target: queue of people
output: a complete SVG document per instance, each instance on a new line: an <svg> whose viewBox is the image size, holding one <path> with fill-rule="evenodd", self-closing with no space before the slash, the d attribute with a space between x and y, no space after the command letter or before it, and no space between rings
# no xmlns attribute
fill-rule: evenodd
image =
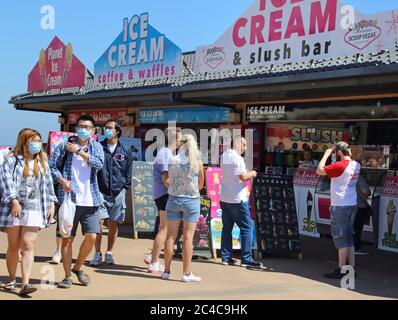
<svg viewBox="0 0 398 320"><path fill-rule="evenodd" d="M35 129L23 129L19 134L15 149L2 152L3 163L0 167L0 226L7 231L8 247L6 261L10 280L5 286L6 290L16 290L16 272L21 251L22 283L20 295L29 295L38 289L29 283L34 258L34 245L39 231L49 226L66 199L71 199L75 206L73 224L69 237L63 237L57 225L57 249L52 260L53 264L62 262L65 274L64 279L58 283L58 288L67 289L73 285L73 273L81 285L87 286L92 280L82 268L90 253L95 249L90 265L97 266L104 262L110 265L115 264L113 253L118 234L118 226L125 220L126 192L131 188L133 156L130 149L119 142L123 131L117 119L111 119L105 123L105 140L100 143L91 139L95 132L96 125L92 116L84 115L77 120L76 136L57 146L48 160L42 146L42 138ZM179 127L165 130L166 145L159 149L153 168L154 201L159 211L159 226L151 254L145 258L149 273L159 273L162 280L170 279L174 246L182 223L183 259L182 282L201 282L201 277L194 275L191 268L193 249L193 239L200 213L200 192L204 185L204 170L195 136L188 134L183 135ZM342 278L341 268L348 263L355 268L355 245L359 249L369 187L360 179L357 187L361 165L350 157L350 147L345 142L338 142L334 149L328 149L318 166L317 174L331 177L331 228L334 241L339 257L339 267L324 277L333 278ZM225 151L221 157L222 181L220 200L223 224L221 246L222 265L237 265L232 256L232 230L235 223L239 226L241 234L241 266L251 268L263 268L262 264L252 259L252 228L248 203L250 198L245 183L257 176L256 171L248 171L242 156L246 150L246 140L241 137L233 137L233 148ZM72 245L80 224L84 238L80 246L76 262L72 267ZM107 218L109 227L107 249L103 260L101 244L103 223ZM326 162L333 152L337 155L337 161L327 167ZM164 267L158 260L164 247ZM354 224L355 218L355 240L354 244Z"/></svg>

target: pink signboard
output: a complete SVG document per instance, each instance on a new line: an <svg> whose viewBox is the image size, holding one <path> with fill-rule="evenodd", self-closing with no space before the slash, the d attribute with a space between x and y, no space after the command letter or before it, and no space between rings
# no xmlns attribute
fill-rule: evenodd
<svg viewBox="0 0 398 320"><path fill-rule="evenodd" d="M221 168L217 167L211 167L206 170L206 182L207 194L211 200L211 218L221 218L222 212L220 205L220 196L222 180L222 173ZM254 212L252 204L252 198L250 198L250 205L251 217L254 218ZM247 183L247 190L250 195L252 189L250 180Z"/></svg>
<svg viewBox="0 0 398 320"><path fill-rule="evenodd" d="M46 50L42 49L39 54L39 60L30 73L28 77L28 91L30 92L75 87L80 87L85 85L86 68L83 64L73 53L72 43L65 45L56 35Z"/></svg>

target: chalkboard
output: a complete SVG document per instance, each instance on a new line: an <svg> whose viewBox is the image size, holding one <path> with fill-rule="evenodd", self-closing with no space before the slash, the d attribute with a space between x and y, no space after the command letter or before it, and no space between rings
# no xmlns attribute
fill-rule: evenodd
<svg viewBox="0 0 398 320"><path fill-rule="evenodd" d="M259 231L258 235L261 248L263 253L278 253L301 254L301 249L293 185L293 177L285 175L275 175L259 174L254 182L254 195L256 218L257 218Z"/></svg>
<svg viewBox="0 0 398 320"><path fill-rule="evenodd" d="M154 232L155 228L157 213L157 209L153 197L153 166L147 162L135 161L133 162L132 177L132 197L133 205L134 227L135 232Z"/></svg>

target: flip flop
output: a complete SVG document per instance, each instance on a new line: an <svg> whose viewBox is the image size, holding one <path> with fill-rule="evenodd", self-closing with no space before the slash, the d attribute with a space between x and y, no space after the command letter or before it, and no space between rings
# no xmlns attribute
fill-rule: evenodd
<svg viewBox="0 0 398 320"><path fill-rule="evenodd" d="M30 284L28 284L24 286L19 293L19 295L24 296L29 295L37 291L37 288Z"/></svg>

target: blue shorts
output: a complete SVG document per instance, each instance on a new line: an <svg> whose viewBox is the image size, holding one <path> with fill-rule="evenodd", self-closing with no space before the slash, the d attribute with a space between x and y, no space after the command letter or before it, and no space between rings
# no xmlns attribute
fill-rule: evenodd
<svg viewBox="0 0 398 320"><path fill-rule="evenodd" d="M114 197L104 196L104 203L99 207L100 215L101 220L109 219L112 221L119 223L123 223L125 220L126 203L125 199L126 195L126 190L122 189L118 196Z"/></svg>
<svg viewBox="0 0 398 320"><path fill-rule="evenodd" d="M183 221L197 223L199 219L200 211L200 198L193 198L179 197L169 196L169 198L166 207L167 220L174 221Z"/></svg>
<svg viewBox="0 0 398 320"><path fill-rule="evenodd" d="M76 206L76 209L74 219L73 227L71 231L71 237L75 237L79 223L81 224L82 232L83 236L87 233L92 233L99 234L100 232L99 223L100 219L99 214L99 207L90 207Z"/></svg>
<svg viewBox="0 0 398 320"><path fill-rule="evenodd" d="M335 246L338 249L354 247L354 225L355 217L357 210L357 206L331 206L330 210L331 214L331 231Z"/></svg>

